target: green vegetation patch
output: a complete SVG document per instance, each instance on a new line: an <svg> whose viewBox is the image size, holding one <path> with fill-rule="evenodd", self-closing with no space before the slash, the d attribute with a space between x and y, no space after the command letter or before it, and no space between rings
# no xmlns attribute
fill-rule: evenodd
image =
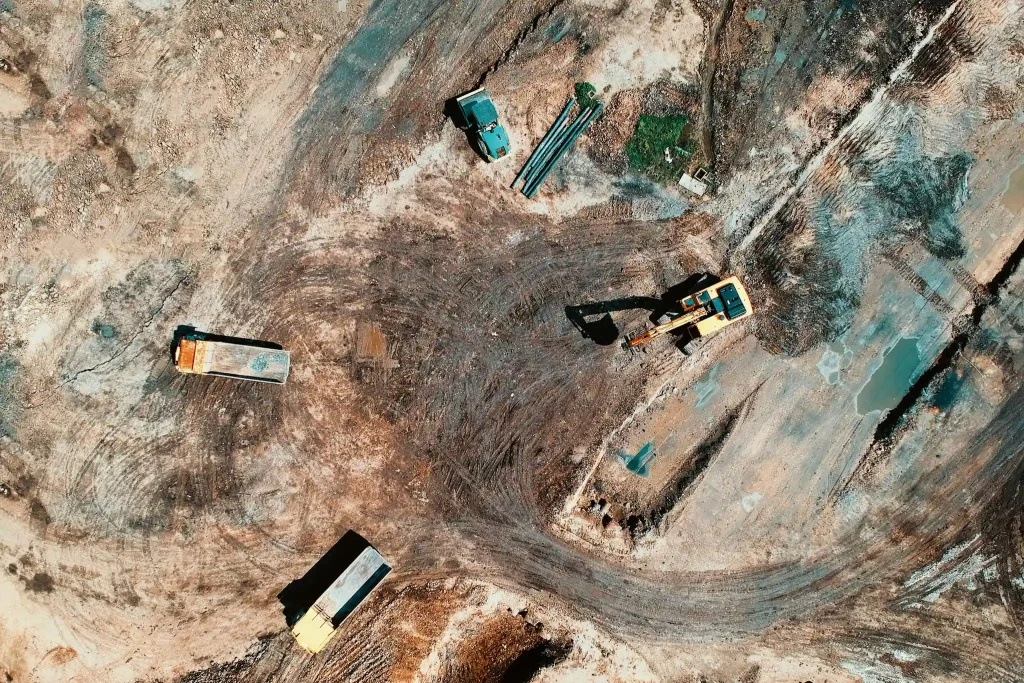
<svg viewBox="0 0 1024 683"><path fill-rule="evenodd" d="M675 182L686 171L696 146L694 142L688 138L688 117L680 114L661 117L648 115L641 115L638 120L633 135L625 146L630 170L644 175L658 182Z"/></svg>
<svg viewBox="0 0 1024 683"><path fill-rule="evenodd" d="M582 111L598 103L596 96L597 92L595 86L587 82L579 82L575 84L575 97L579 106Z"/></svg>

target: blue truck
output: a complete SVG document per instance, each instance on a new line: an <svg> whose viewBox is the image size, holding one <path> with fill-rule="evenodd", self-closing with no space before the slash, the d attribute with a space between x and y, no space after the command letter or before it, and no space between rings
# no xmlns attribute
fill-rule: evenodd
<svg viewBox="0 0 1024 683"><path fill-rule="evenodd" d="M498 112L486 90L480 88L455 99L462 121L455 121L456 125L465 130L475 146L488 162L505 157L511 149L507 133L498 122Z"/></svg>

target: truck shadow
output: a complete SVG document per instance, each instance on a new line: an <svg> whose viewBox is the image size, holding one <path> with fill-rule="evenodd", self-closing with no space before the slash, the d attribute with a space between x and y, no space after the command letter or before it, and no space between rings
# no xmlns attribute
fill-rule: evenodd
<svg viewBox="0 0 1024 683"><path fill-rule="evenodd" d="M488 161L487 156L479 150L474 140L473 135L468 122L465 118L462 111L457 102L458 97L453 97L445 101L443 109L444 116L450 120L458 128L464 133L468 145L479 158L486 162Z"/></svg>
<svg viewBox="0 0 1024 683"><path fill-rule="evenodd" d="M291 582L276 596L282 605L287 625L291 628L341 573L352 564L363 550L370 547L370 543L356 532L349 530L300 578Z"/></svg>
<svg viewBox="0 0 1024 683"><path fill-rule="evenodd" d="M600 302L565 307L565 315L583 337L603 346L614 344L621 333L610 313L624 310L645 309L651 311L649 318L653 325L663 316L674 317L683 314L679 301L685 297L707 287L720 279L709 273L696 273L669 288L659 298L639 296L627 297ZM600 317L595 320L586 319L596 315Z"/></svg>
<svg viewBox="0 0 1024 683"><path fill-rule="evenodd" d="M268 349L283 350L283 346L278 343L248 338L200 332L194 327L186 325L179 325L174 331L169 349L169 353L172 365L175 361L175 353L181 341L187 337L209 341L230 343Z"/></svg>

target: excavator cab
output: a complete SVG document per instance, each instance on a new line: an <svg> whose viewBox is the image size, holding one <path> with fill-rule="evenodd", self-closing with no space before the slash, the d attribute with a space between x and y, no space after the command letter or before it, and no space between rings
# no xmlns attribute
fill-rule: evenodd
<svg viewBox="0 0 1024 683"><path fill-rule="evenodd" d="M704 290L693 295L686 297L680 302L684 313L688 313L694 310L699 306L707 306L711 301L711 295L709 294L709 290Z"/></svg>
<svg viewBox="0 0 1024 683"><path fill-rule="evenodd" d="M716 309L720 307L724 310L717 312L724 312L727 319L732 320L743 316L748 310L735 284L730 283L718 289L718 297L716 300L719 304Z"/></svg>

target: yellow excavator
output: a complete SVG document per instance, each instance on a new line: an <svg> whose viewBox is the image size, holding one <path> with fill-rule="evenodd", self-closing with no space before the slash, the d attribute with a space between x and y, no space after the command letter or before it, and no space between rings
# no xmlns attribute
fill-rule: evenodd
<svg viewBox="0 0 1024 683"><path fill-rule="evenodd" d="M658 337L684 327L690 341L712 334L727 326L747 317L753 312L746 290L737 277L733 276L683 298L680 302L683 314L627 340L628 348L635 348L643 345Z"/></svg>

